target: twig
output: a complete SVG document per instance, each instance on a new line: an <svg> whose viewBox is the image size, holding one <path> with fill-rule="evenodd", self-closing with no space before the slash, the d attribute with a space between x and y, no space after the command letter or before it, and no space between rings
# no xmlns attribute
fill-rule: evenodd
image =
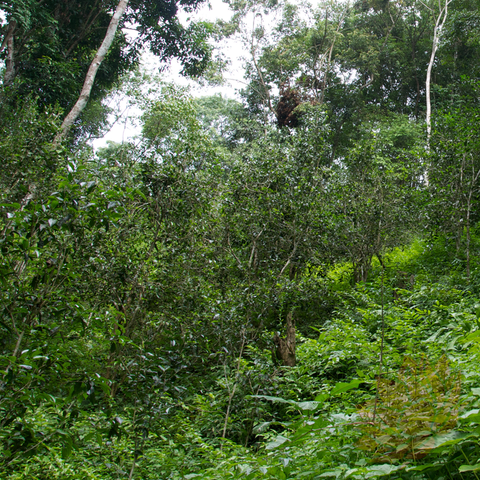
<svg viewBox="0 0 480 480"><path fill-rule="evenodd" d="M236 389L239 375L240 366L240 362L242 357L246 339L245 332L242 328L242 342L237 362L237 368L235 376L235 382L233 388L231 392L229 387L227 387L229 391L229 396L227 408L222 435L223 438L225 438L230 410L232 401L235 394ZM221 450L223 447L223 443L220 448ZM228 381L227 384L228 386Z"/></svg>
<svg viewBox="0 0 480 480"><path fill-rule="evenodd" d="M380 353L379 362L379 371L377 375L377 384L373 416L372 423L375 424L376 417L377 413L377 409L379 397L379 393L380 379L382 374L383 366L384 340L385 331L384 310L384 281L385 267L383 262L379 254L375 254L379 260L382 267L381 288L381 320L382 324L381 341Z"/></svg>

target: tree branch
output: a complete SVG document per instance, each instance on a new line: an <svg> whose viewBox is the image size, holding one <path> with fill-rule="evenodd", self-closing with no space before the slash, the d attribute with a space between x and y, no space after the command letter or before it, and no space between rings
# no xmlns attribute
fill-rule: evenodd
<svg viewBox="0 0 480 480"><path fill-rule="evenodd" d="M76 120L85 108L88 102L97 72L100 66L108 52L113 42L120 20L124 13L128 4L128 0L120 0L108 27L105 37L92 62L87 73L83 87L79 97L76 103L64 120L60 130L53 143L57 144L63 140Z"/></svg>

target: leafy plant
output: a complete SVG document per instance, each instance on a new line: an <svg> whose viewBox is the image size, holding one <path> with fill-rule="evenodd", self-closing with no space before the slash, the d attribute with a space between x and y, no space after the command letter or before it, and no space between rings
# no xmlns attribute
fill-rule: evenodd
<svg viewBox="0 0 480 480"><path fill-rule="evenodd" d="M361 420L360 427L363 434L357 447L375 454L375 461L382 462L407 457L416 460L428 454L437 444L432 440L436 435L448 433L455 428L461 407L459 400L461 388L460 373L451 367L448 359L444 356L431 366L426 358L415 359L406 356L396 378L377 378L378 393L376 399L369 402L358 412Z"/></svg>

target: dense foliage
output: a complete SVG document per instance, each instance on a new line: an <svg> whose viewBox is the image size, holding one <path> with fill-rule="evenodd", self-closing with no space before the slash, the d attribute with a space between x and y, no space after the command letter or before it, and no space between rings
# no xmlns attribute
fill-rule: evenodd
<svg viewBox="0 0 480 480"><path fill-rule="evenodd" d="M26 96L32 96L40 108L60 107L67 112L72 108L78 97L88 69L105 36L112 12L118 2L107 0L90 0L79 2L70 0L56 1L31 1L15 0L11 2L0 1L0 10L5 21L0 27L1 43L0 54L5 63L3 74L3 104L7 93L8 101L15 103ZM186 28L178 20L177 11L193 12L203 0L157 1L130 0L120 22L120 28L96 76L95 88L90 95L89 113L85 114L83 123L78 125L79 133L97 133L109 112L100 100L120 83L122 76L137 66L142 52L147 46L162 62L176 57L183 66L183 74L198 75L205 69L211 55L211 47L206 40L212 31L211 25L204 22L192 23Z"/></svg>
<svg viewBox="0 0 480 480"><path fill-rule="evenodd" d="M480 230L480 140L478 4L469 1L324 3L303 11L291 3L230 1L233 19L214 26L196 22L184 29L176 16L178 5L192 11L199 2L131 2L96 81L88 110L81 114L74 136L58 137L66 111L72 107L115 5L97 0L78 12L78 2L0 2L4 23L0 28L5 65L0 100L0 478L10 479L317 479L322 478L463 479L480 476ZM178 57L189 74L205 71L211 50L206 37L214 31L216 36L237 36L247 46L246 85L237 101L218 96L192 98L187 89L159 82L150 88L124 74L134 70L141 46L146 45L163 58ZM136 139L94 150L82 135L99 127L96 109L114 85L121 85L138 107L141 132ZM425 129L427 89L431 82L433 110L431 134ZM124 33L133 24L139 32L134 41ZM438 28L440 10L446 14L444 28ZM429 60L434 74L427 80Z"/></svg>

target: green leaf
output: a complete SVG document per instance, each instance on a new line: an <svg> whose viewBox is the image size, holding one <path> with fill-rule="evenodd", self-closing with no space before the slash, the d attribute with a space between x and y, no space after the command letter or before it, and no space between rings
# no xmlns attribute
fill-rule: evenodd
<svg viewBox="0 0 480 480"><path fill-rule="evenodd" d="M480 413L480 409L472 409L462 414L459 418L464 419L466 419L470 417L475 415L475 416Z"/></svg>
<svg viewBox="0 0 480 480"><path fill-rule="evenodd" d="M252 431L252 433L257 434L265 432L269 427L272 423L277 423L275 422L262 422L254 427Z"/></svg>
<svg viewBox="0 0 480 480"><path fill-rule="evenodd" d="M466 438L473 435L471 433L459 432L454 430L444 434L435 435L426 439L418 444L416 448L426 448L430 449L448 446L456 444L460 442Z"/></svg>
<svg viewBox="0 0 480 480"><path fill-rule="evenodd" d="M442 464L438 464L430 463L431 464L413 466L409 467L406 468L407 471L422 471L430 469L438 469L443 467L443 465Z"/></svg>
<svg viewBox="0 0 480 480"><path fill-rule="evenodd" d="M274 441L267 443L265 448L268 450L271 450L276 448L285 443L290 441L289 439L281 435L278 435Z"/></svg>
<svg viewBox="0 0 480 480"><path fill-rule="evenodd" d="M353 380L352 382L346 383L343 382L337 383L330 393L331 396L346 392L353 389L358 388L358 387L362 382L362 380Z"/></svg>
<svg viewBox="0 0 480 480"><path fill-rule="evenodd" d="M313 411L317 409L321 403L322 402L312 401L306 401L302 402L298 402L296 406L302 410L311 410Z"/></svg>
<svg viewBox="0 0 480 480"><path fill-rule="evenodd" d="M382 465L377 465L365 468L367 472L364 478L380 477L382 476L389 475L393 472L404 468L403 464L398 466L387 464L380 464Z"/></svg>
<svg viewBox="0 0 480 480"><path fill-rule="evenodd" d="M335 470L330 470L319 475L319 478L328 478L333 477L337 478L341 476L343 474L343 470L341 469L333 469Z"/></svg>
<svg viewBox="0 0 480 480"><path fill-rule="evenodd" d="M475 465L463 465L459 467L459 472L476 471L480 470L480 463L479 463Z"/></svg>
<svg viewBox="0 0 480 480"><path fill-rule="evenodd" d="M469 423L480 423L480 414L478 413L476 414L472 414L466 418L462 417L461 418L466 420Z"/></svg>
<svg viewBox="0 0 480 480"><path fill-rule="evenodd" d="M278 403L283 403L295 405L298 403L296 401L284 399L280 397L276 397L265 395L252 395L251 398L259 398L267 400Z"/></svg>
<svg viewBox="0 0 480 480"><path fill-rule="evenodd" d="M65 460L69 458L71 454L72 450L72 446L71 442L67 442L62 448L62 458Z"/></svg>
<svg viewBox="0 0 480 480"><path fill-rule="evenodd" d="M252 395L251 398L260 398L274 402L279 403L286 403L292 405L300 410L316 410L321 403L317 401L308 401L298 402L291 400L284 399L280 397L276 397L264 395Z"/></svg>

